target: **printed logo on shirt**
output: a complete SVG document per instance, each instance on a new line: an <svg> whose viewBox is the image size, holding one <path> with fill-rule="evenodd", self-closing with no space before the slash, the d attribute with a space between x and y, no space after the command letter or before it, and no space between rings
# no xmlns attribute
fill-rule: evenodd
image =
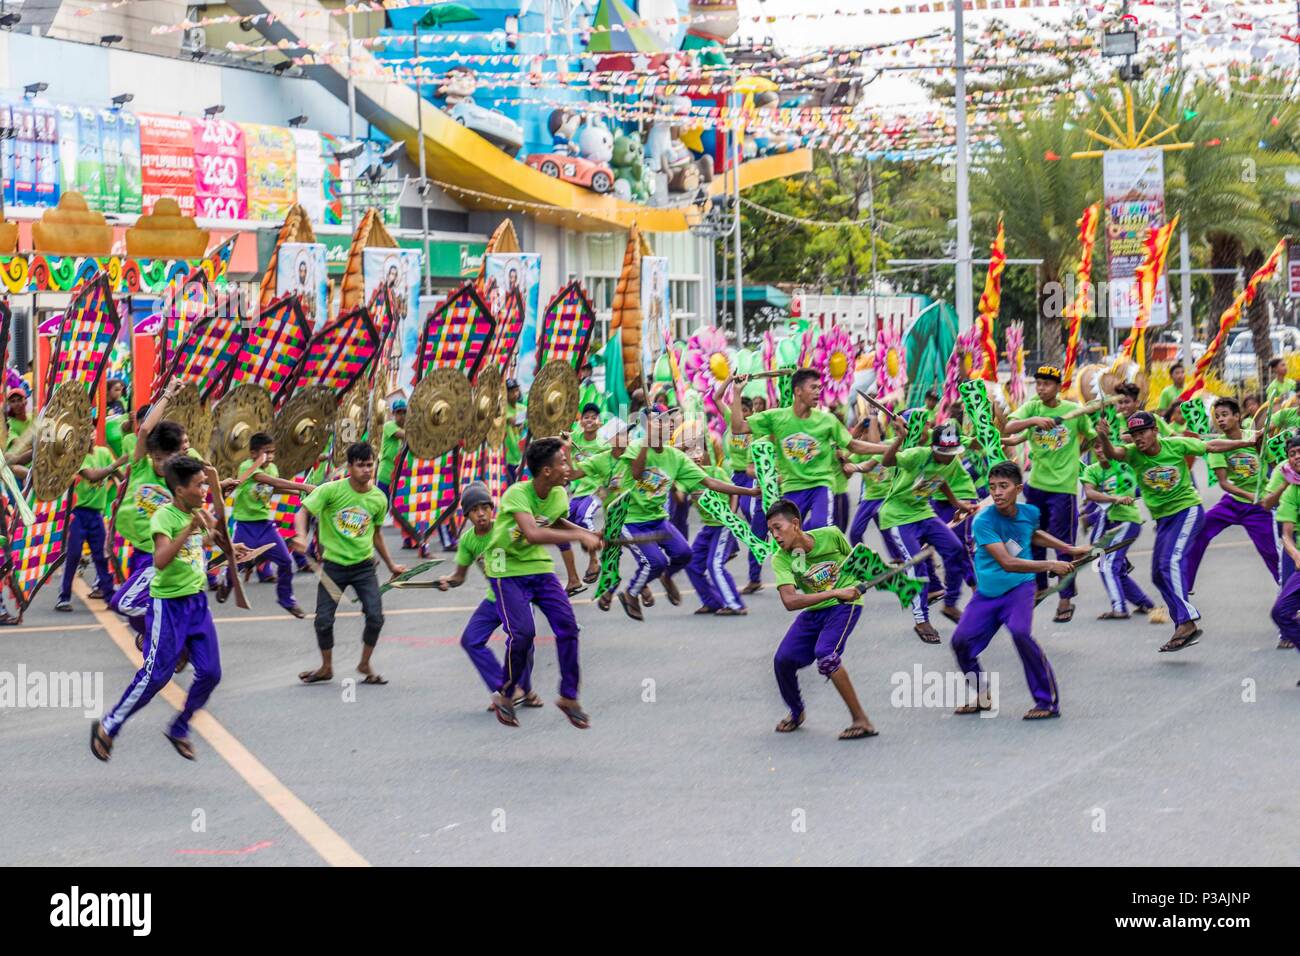
<svg viewBox="0 0 1300 956"><path fill-rule="evenodd" d="M652 468L646 468L641 477L636 480L636 489L646 496L651 498L666 497L670 483L668 476L662 472Z"/></svg>
<svg viewBox="0 0 1300 956"><path fill-rule="evenodd" d="M922 476L917 478L912 487L912 494L916 499L927 500L934 498L938 495L942 479L937 476Z"/></svg>
<svg viewBox="0 0 1300 956"><path fill-rule="evenodd" d="M746 450L750 447L752 436L751 432L739 435L733 434L728 434L728 446L730 450L738 452Z"/></svg>
<svg viewBox="0 0 1300 956"><path fill-rule="evenodd" d="M511 532L511 539L512 543L518 543L525 540L523 532L516 523L515 529ZM539 528L544 528L549 527L552 523L552 519L548 517L539 515L535 515L535 522Z"/></svg>
<svg viewBox="0 0 1300 956"><path fill-rule="evenodd" d="M149 484L143 484L137 488L135 496L135 506L138 513L146 519L150 519L162 506L172 501L171 495L160 486Z"/></svg>
<svg viewBox="0 0 1300 956"><path fill-rule="evenodd" d="M206 557L202 542L203 540L202 534L196 533L188 537L177 557L186 563L194 570L202 574L206 572Z"/></svg>
<svg viewBox="0 0 1300 956"><path fill-rule="evenodd" d="M832 589L838 576L839 564L833 561L829 561L813 565L805 569L800 576L803 585L808 592L824 592Z"/></svg>
<svg viewBox="0 0 1300 956"><path fill-rule="evenodd" d="M363 508L357 507L348 507L340 510L333 516L333 524L336 531L345 538L360 539L371 533L371 526L372 518L369 512Z"/></svg>
<svg viewBox="0 0 1300 956"><path fill-rule="evenodd" d="M1168 492L1179 484L1180 473L1179 469L1173 466L1157 466L1146 469L1142 474L1142 482L1146 486L1160 492Z"/></svg>
<svg viewBox="0 0 1300 956"><path fill-rule="evenodd" d="M1045 451L1059 451L1067 445L1069 437L1068 427L1063 423L1058 423L1051 429L1045 430L1036 428L1033 432L1032 439L1035 447Z"/></svg>
<svg viewBox="0 0 1300 956"><path fill-rule="evenodd" d="M269 485L261 483L255 483L253 490L253 497L263 505L269 505L274 489Z"/></svg>
<svg viewBox="0 0 1300 956"><path fill-rule="evenodd" d="M1244 451L1239 451L1228 454L1225 459L1234 479L1250 479L1256 477L1259 472L1259 462L1255 454Z"/></svg>
<svg viewBox="0 0 1300 956"><path fill-rule="evenodd" d="M805 433L797 433L785 437L782 441L782 449L785 456L789 461L801 464L808 464L817 458L820 448L819 442L813 437Z"/></svg>
<svg viewBox="0 0 1300 956"><path fill-rule="evenodd" d="M1013 539L1011 540L1005 540L1003 543L1009 554L1013 557L1018 557L1022 550L1019 541Z"/></svg>

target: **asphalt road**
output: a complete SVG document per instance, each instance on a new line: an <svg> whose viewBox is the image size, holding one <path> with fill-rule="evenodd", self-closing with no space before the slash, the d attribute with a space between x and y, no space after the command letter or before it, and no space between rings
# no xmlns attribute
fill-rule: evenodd
<svg viewBox="0 0 1300 956"><path fill-rule="evenodd" d="M947 706L896 707L900 679L955 670L947 641L954 625L937 617L944 646L923 646L894 597L872 593L844 661L881 736L850 743L835 739L848 719L832 688L811 669L802 672L810 719L800 732L778 736L771 729L784 712L772 678L771 656L790 620L771 586L751 598L748 618L692 617L693 594L677 609L661 599L641 625L581 602L583 699L594 726L578 732L552 706L557 673L552 640L539 640L535 680L548 706L521 712L522 728L506 729L485 711L487 694L458 644L460 629L485 589L476 571L462 590L390 592L377 662L389 686L344 686L359 648L360 619L341 616L334 683L302 687L295 676L317 660L311 624L280 613L270 584L250 587L251 611L215 605L225 674L196 730L197 763L182 761L161 736L174 708L162 695L124 727L109 765L94 760L86 747L90 720L80 708L0 708L0 751L6 811L0 815L0 864L139 865L506 864L1299 864L1300 860L1300 687L1300 654L1278 649L1267 612L1275 591L1243 532L1224 533L1208 553L1197 596L1207 633L1199 645L1177 654L1156 653L1172 627L1094 620L1105 607L1098 578L1085 572L1074 623L1051 624L1050 600L1036 614L1036 632L1059 677L1063 719L1029 724L1019 718L1031 702L1009 636L1000 633L982 659L999 676L1001 713L996 718L954 717ZM102 673L103 698L111 707L134 672L124 628L77 597L74 615L53 613L54 587L41 591L22 628L0 630L0 671ZM1133 557L1144 586L1149 579L1150 523ZM310 608L316 583L299 575L296 592Z"/></svg>

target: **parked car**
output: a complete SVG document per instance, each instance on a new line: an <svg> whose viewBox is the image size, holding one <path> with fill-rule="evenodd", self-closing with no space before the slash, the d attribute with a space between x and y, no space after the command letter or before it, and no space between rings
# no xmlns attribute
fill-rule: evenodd
<svg viewBox="0 0 1300 956"><path fill-rule="evenodd" d="M499 112L480 107L471 100L461 100L449 110L448 115L462 126L475 132L503 151L513 159L523 147L523 132L521 127L513 120Z"/></svg>
<svg viewBox="0 0 1300 956"><path fill-rule="evenodd" d="M1224 380L1231 384L1237 384L1257 375L1259 370L1255 353L1252 333L1247 329L1238 333L1231 341L1225 354L1224 365ZM1274 326L1270 331L1271 357L1282 357L1286 352L1300 351L1300 330L1289 326Z"/></svg>
<svg viewBox="0 0 1300 956"><path fill-rule="evenodd" d="M582 158L559 153L530 154L525 163L546 175L588 188L599 194L609 193L613 189L614 177L611 167L603 163L596 163Z"/></svg>

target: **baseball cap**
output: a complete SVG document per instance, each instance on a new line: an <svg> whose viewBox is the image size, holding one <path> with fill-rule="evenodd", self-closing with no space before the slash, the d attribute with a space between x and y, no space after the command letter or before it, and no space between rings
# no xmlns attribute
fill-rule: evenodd
<svg viewBox="0 0 1300 956"><path fill-rule="evenodd" d="M407 408L407 402L405 398L398 397L393 399L390 406L393 413Z"/></svg>
<svg viewBox="0 0 1300 956"><path fill-rule="evenodd" d="M27 395L26 391L22 388L15 385L6 392L6 397L8 398L17 396L25 399Z"/></svg>
<svg viewBox="0 0 1300 956"><path fill-rule="evenodd" d="M954 422L945 422L935 433L932 440L933 450L949 454L958 454L963 450Z"/></svg>
<svg viewBox="0 0 1300 956"><path fill-rule="evenodd" d="M467 512L480 505L492 503L491 496L485 484L478 482L473 482L465 487L461 497L461 508L463 512Z"/></svg>
<svg viewBox="0 0 1300 956"><path fill-rule="evenodd" d="M1061 383L1063 379L1063 374L1060 368L1050 365L1041 365L1034 374L1035 379L1046 379Z"/></svg>
<svg viewBox="0 0 1300 956"><path fill-rule="evenodd" d="M1151 429L1156 427L1156 419L1149 411L1138 411L1127 418L1126 425L1130 433L1145 429Z"/></svg>

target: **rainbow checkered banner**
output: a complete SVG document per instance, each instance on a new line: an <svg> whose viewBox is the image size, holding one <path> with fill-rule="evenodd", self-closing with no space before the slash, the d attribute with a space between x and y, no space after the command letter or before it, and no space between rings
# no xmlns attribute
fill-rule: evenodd
<svg viewBox="0 0 1300 956"><path fill-rule="evenodd" d="M281 537L287 541L294 536L294 524L296 512L301 508L301 495L285 493L281 493L274 496L272 500L272 519Z"/></svg>
<svg viewBox="0 0 1300 956"><path fill-rule="evenodd" d="M183 381L197 383L205 400L221 393L245 344L245 334L239 317L220 314L226 309L218 309L217 313L201 319L193 324L181 343L165 376L164 382L178 377Z"/></svg>
<svg viewBox="0 0 1300 956"><path fill-rule="evenodd" d="M452 368L464 371L471 380L479 367L478 358L483 355L495 329L495 321L472 284L467 283L448 297L429 318L422 330L416 366L417 380L428 370L436 368Z"/></svg>
<svg viewBox="0 0 1300 956"><path fill-rule="evenodd" d="M496 329L485 356L478 368L499 368L503 376L508 375L513 363L525 320L525 311L522 295L516 291L507 294L501 315L496 316Z"/></svg>
<svg viewBox="0 0 1300 956"><path fill-rule="evenodd" d="M429 460L415 458L405 449L400 452L394 468L394 482L390 490L391 510L394 519L405 534L423 543L438 525L453 518L459 496L460 450L454 450L437 459Z"/></svg>
<svg viewBox="0 0 1300 956"><path fill-rule="evenodd" d="M339 397L367 372L378 351L379 336L366 308L358 307L323 327L312 337L288 387L277 398L281 404L298 387L322 386L329 388Z"/></svg>
<svg viewBox="0 0 1300 956"><path fill-rule="evenodd" d="M287 387L311 340L312 324L305 314L297 295L287 294L270 303L261 313L255 325L249 332L235 362L230 385L253 384L264 386L277 400L281 390Z"/></svg>
<svg viewBox="0 0 1300 956"><path fill-rule="evenodd" d="M109 355L121 324L121 319L113 299L107 276L101 270L83 286L63 316L55 339L45 394L50 395L55 387L66 382L81 382L92 394L107 364Z"/></svg>
<svg viewBox="0 0 1300 956"><path fill-rule="evenodd" d="M7 560L10 586L17 601L20 614L29 606L41 586L62 563L72 497L70 490L54 501L36 501L33 496L30 503L36 519L31 525L24 525L14 512L9 518Z"/></svg>
<svg viewBox="0 0 1300 956"><path fill-rule="evenodd" d="M550 361L567 361L576 369L586 354L596 322L596 314L580 282L575 280L557 292L544 310L537 356L537 369Z"/></svg>

